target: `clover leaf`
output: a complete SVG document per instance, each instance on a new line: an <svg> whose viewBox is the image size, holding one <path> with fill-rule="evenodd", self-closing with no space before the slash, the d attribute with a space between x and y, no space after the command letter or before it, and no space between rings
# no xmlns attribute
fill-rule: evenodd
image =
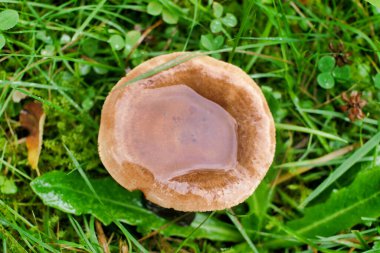
<svg viewBox="0 0 380 253"><path fill-rule="evenodd" d="M325 89L330 89L334 87L336 81L341 82L342 82L346 81L350 79L350 67L347 65L341 67L337 66L336 65L336 61L334 57L330 56L325 56L321 58L320 58L318 62L318 69L319 69L321 73L317 75L317 81L320 87L324 88Z"/></svg>
<svg viewBox="0 0 380 253"><path fill-rule="evenodd" d="M335 83L335 81L331 73L329 72L323 72L317 76L317 81L320 86L325 89L330 89L334 87Z"/></svg>
<svg viewBox="0 0 380 253"><path fill-rule="evenodd" d="M202 35L201 38L200 42L202 47L206 49L211 51L219 49L223 46L224 41L224 37L220 35L219 35L215 37L211 34L206 34L208 35Z"/></svg>
<svg viewBox="0 0 380 253"><path fill-rule="evenodd" d="M150 15L157 16L161 14L162 12L163 7L162 6L160 3L153 1L149 3L147 7L147 11Z"/></svg>
<svg viewBox="0 0 380 253"><path fill-rule="evenodd" d="M222 5L220 3L214 2L212 7L213 9L213 13L216 18L221 18L221 17L223 13L223 9L224 9Z"/></svg>
<svg viewBox="0 0 380 253"><path fill-rule="evenodd" d="M338 67L338 66L333 69L332 74L336 79L341 80L349 80L350 78L350 67L348 65L344 65L346 66Z"/></svg>
<svg viewBox="0 0 380 253"><path fill-rule="evenodd" d="M17 25L17 24L19 20L19 15L17 11L9 9L5 10L0 12L0 30L5 31L10 29ZM0 34L0 49L1 49L5 46L6 40L5 36L2 34Z"/></svg>
<svg viewBox="0 0 380 253"><path fill-rule="evenodd" d="M225 17L222 18L222 20L223 24L229 27L235 27L237 24L237 19L233 14L229 13L227 13Z"/></svg>
<svg viewBox="0 0 380 253"><path fill-rule="evenodd" d="M216 19L212 20L210 24L210 28L213 34L214 33L220 33L218 32L222 31L223 26L221 21L219 19Z"/></svg>
<svg viewBox="0 0 380 253"><path fill-rule="evenodd" d="M157 1L150 1L147 7L147 13L154 16L158 16L158 15L162 14L162 18L166 24L177 24L179 19L179 16L175 13L168 9L160 3Z"/></svg>
<svg viewBox="0 0 380 253"><path fill-rule="evenodd" d="M17 25L19 18L18 12L17 11L8 9L1 12L0 13L0 30L8 30L12 28Z"/></svg>
<svg viewBox="0 0 380 253"><path fill-rule="evenodd" d="M212 9L213 7L213 14L215 18L210 23L210 28L212 33L218 33L222 31L223 29L223 25L229 27L235 27L237 24L237 19L233 14L229 13L228 13L223 17L222 18L223 12L223 7L220 3L216 2L213 2Z"/></svg>
<svg viewBox="0 0 380 253"><path fill-rule="evenodd" d="M112 35L109 39L108 42L114 50L118 51L119 50L123 49L125 46L125 42L123 38L119 35L117 34Z"/></svg>
<svg viewBox="0 0 380 253"><path fill-rule="evenodd" d="M334 67L336 62L334 57L330 56L323 56L318 62L318 67L321 72L325 72L332 71Z"/></svg>

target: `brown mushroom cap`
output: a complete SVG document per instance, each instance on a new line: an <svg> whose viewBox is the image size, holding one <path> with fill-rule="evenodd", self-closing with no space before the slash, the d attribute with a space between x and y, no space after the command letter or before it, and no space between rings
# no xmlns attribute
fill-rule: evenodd
<svg viewBox="0 0 380 253"><path fill-rule="evenodd" d="M198 56L154 75L127 85L126 83L148 72L177 59L187 53L175 53L156 57L138 66L120 80L107 97L102 112L99 136L99 151L102 162L115 180L129 190L141 190L147 199L161 206L182 211L204 211L219 210L237 205L249 197L264 177L273 159L275 148L275 131L273 119L263 94L254 81L239 68L207 56Z"/></svg>

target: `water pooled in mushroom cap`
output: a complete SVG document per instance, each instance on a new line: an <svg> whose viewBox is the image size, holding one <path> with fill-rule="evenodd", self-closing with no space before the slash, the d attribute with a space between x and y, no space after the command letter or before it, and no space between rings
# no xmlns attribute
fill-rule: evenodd
<svg viewBox="0 0 380 253"><path fill-rule="evenodd" d="M192 172L208 170L228 170L234 168L237 162L237 145L236 122L232 116L219 105L201 96L186 85L175 85L166 87L151 89L145 89L134 95L129 108L125 128L125 144L131 161L149 170L157 180L166 181L178 176L185 175Z"/></svg>

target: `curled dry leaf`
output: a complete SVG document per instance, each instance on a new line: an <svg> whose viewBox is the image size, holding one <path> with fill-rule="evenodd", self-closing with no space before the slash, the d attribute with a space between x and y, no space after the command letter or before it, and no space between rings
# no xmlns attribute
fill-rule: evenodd
<svg viewBox="0 0 380 253"><path fill-rule="evenodd" d="M45 118L45 114L41 103L37 102L30 102L25 104L20 114L19 119L21 126L29 131L29 135L26 138L26 143L28 151L28 162L30 166L38 171L38 162L41 150L42 144L43 129Z"/></svg>

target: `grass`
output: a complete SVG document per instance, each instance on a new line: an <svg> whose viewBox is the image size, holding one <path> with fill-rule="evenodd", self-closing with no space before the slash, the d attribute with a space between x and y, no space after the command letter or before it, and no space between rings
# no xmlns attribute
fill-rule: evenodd
<svg viewBox="0 0 380 253"><path fill-rule="evenodd" d="M8 0L0 2L0 12L7 9L17 10L18 19L5 21L16 24L9 29L0 31L5 44L0 51L0 252L128 252L187 252L380 252L380 212L374 213L351 228L333 220L329 225L342 228L335 234L319 234L312 236L303 234L292 222L306 215L309 207L324 204L333 194L349 186L361 173L379 166L380 85L374 81L380 70L380 10L366 1L284 0L220 1L224 14L231 13L237 20L237 26L224 24L219 33L212 33L210 23L217 18L210 1L157 1L164 9L158 14L153 15L148 12L149 1L66 1L59 4L49 0L41 2ZM243 69L261 86L275 119L277 131L277 146L275 160L265 179L255 193L244 203L230 210L220 211L202 216L199 226L185 236L168 235L165 229L154 231L139 229L120 220L108 225L98 225L95 217L88 214L75 216L44 205L30 187L30 182L39 175L28 166L26 148L19 133L19 115L25 100L16 103L13 97L23 94L42 103L46 114L42 152L39 161L39 170L42 175L55 170L67 172L78 170L89 191L97 195L90 179L109 177L97 154L97 138L101 108L106 96L116 82L128 71L151 57L176 51L196 51L231 63ZM336 68L348 67L350 74L342 77L333 76L335 84L333 88L326 89L317 81L320 70L317 63L324 56L333 56L336 60ZM352 122L340 108L345 103L341 98L342 92L350 93L355 90L360 92L367 104L363 109L366 118ZM214 240L192 236L207 222L225 222L241 236L240 241L231 241L227 233ZM145 78L187 60L185 56L137 78ZM109 38L114 35L121 36L122 47ZM283 242L274 248L270 242ZM167 227L173 226L173 222L168 220Z"/></svg>

